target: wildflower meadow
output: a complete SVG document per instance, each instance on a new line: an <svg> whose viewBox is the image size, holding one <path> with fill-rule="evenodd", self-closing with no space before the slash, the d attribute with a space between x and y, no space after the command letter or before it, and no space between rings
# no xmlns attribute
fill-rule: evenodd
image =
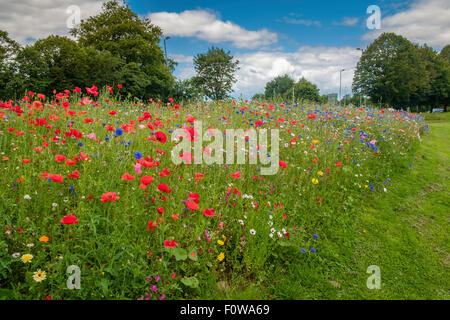
<svg viewBox="0 0 450 320"><path fill-rule="evenodd" d="M0 102L0 223L0 284L2 297L12 299L129 299L133 300L194 299L216 299L239 296L239 292L258 299L274 299L316 297L333 297L339 285L332 272L350 274L355 242L350 234L367 232L362 225L354 226L362 204L385 197L395 185L391 176L410 170L419 143L429 129L421 115L402 111L325 104L261 103L239 100L183 104L173 100L128 100L117 97L121 84L105 88L73 88L48 96L29 91L21 100ZM241 144L233 140L232 149L224 143L230 129L242 129L244 136ZM369 274L358 275L350 286L367 289L365 280ZM265 129L268 137L265 154L260 140L254 138ZM189 143L186 150L177 150L183 140ZM277 167L271 174L263 174L264 168ZM217 161L207 164L204 156L214 157ZM277 132L277 141L271 140L270 132ZM228 161L240 155L244 162ZM195 161L195 154L203 155L203 161ZM202 133L193 123L202 122ZM252 142L256 152L249 152Z"/></svg>

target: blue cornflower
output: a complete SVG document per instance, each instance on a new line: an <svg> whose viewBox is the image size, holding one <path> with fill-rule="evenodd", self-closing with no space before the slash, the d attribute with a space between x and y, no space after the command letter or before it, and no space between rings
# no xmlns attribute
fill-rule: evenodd
<svg viewBox="0 0 450 320"><path fill-rule="evenodd" d="M115 131L116 136L121 136L123 133L123 129L119 128Z"/></svg>
<svg viewBox="0 0 450 320"><path fill-rule="evenodd" d="M143 156L143 154L142 153L138 151L138 153L137 151L134 155L137 160L140 160Z"/></svg>

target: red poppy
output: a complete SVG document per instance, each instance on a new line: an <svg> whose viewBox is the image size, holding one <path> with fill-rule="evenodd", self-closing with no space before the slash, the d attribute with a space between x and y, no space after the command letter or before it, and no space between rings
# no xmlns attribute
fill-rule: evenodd
<svg viewBox="0 0 450 320"><path fill-rule="evenodd" d="M342 167L342 165L338 160L338 163L337 161L335 165L338 167Z"/></svg>
<svg viewBox="0 0 450 320"><path fill-rule="evenodd" d="M116 196L116 192L109 192L105 193L101 196L101 200L104 204L105 203L109 201L114 201L114 203L117 199L121 199L120 198Z"/></svg>
<svg viewBox="0 0 450 320"><path fill-rule="evenodd" d="M158 223L156 223L153 221L149 221L147 228L150 232L152 232L155 230L158 225Z"/></svg>
<svg viewBox="0 0 450 320"><path fill-rule="evenodd" d="M239 179L241 176L240 172L238 172L230 174L230 177L233 178Z"/></svg>
<svg viewBox="0 0 450 320"><path fill-rule="evenodd" d="M282 161L279 161L279 166L283 168L284 170L287 166L286 162Z"/></svg>
<svg viewBox="0 0 450 320"><path fill-rule="evenodd" d="M157 209L157 211L160 215L164 212L164 208L162 207L161 207Z"/></svg>
<svg viewBox="0 0 450 320"><path fill-rule="evenodd" d="M170 193L172 192L166 184L159 184L158 186L158 190L159 190L166 193Z"/></svg>
<svg viewBox="0 0 450 320"><path fill-rule="evenodd" d="M192 201L188 201L186 204L186 207L187 205L188 209L193 210L198 210L199 208L198 204Z"/></svg>
<svg viewBox="0 0 450 320"><path fill-rule="evenodd" d="M56 174L52 174L48 176L52 181L57 182L62 182L63 180L63 176Z"/></svg>
<svg viewBox="0 0 450 320"><path fill-rule="evenodd" d="M203 213L204 215L204 216L208 217L212 217L215 216L215 210L213 209L204 209Z"/></svg>
<svg viewBox="0 0 450 320"><path fill-rule="evenodd" d="M66 159L67 158L63 155L58 154L58 155L55 156L55 160L60 163L61 162L65 161Z"/></svg>
<svg viewBox="0 0 450 320"><path fill-rule="evenodd" d="M78 222L77 218L73 215L66 215L68 216L64 216L60 221L60 223L65 224L77 224Z"/></svg>
<svg viewBox="0 0 450 320"><path fill-rule="evenodd" d="M78 170L73 171L70 175L69 173L68 178L78 179L80 176L80 174Z"/></svg>
<svg viewBox="0 0 450 320"><path fill-rule="evenodd" d="M172 248L174 248L179 245L179 244L174 241L176 240L169 241L171 240L165 240L165 247Z"/></svg>
<svg viewBox="0 0 450 320"><path fill-rule="evenodd" d="M123 173L121 180L124 180L131 181L136 177L129 174L130 173L125 173L124 175Z"/></svg>
<svg viewBox="0 0 450 320"><path fill-rule="evenodd" d="M155 135L156 139L162 143L165 143L167 141L167 137L166 136L163 132L159 131L155 133Z"/></svg>
<svg viewBox="0 0 450 320"><path fill-rule="evenodd" d="M142 177L141 178L141 183L147 186L148 185L154 180L154 178L147 175L146 175Z"/></svg>

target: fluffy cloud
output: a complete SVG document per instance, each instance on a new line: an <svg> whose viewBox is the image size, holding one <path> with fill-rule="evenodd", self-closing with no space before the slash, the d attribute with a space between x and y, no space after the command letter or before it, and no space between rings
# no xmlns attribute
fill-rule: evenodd
<svg viewBox="0 0 450 320"><path fill-rule="evenodd" d="M353 26L357 24L359 20L359 18L353 17L355 18L348 17L344 17L341 22L335 22L332 24L336 25L349 26Z"/></svg>
<svg viewBox="0 0 450 320"><path fill-rule="evenodd" d="M229 42L234 46L238 48L256 48L277 42L277 34L264 29L253 31L247 30L230 21L222 21L214 14L208 11L202 10L187 10L180 13L170 12L162 12L150 13L148 16L153 23L161 27L165 34L170 36L193 37L214 43Z"/></svg>
<svg viewBox="0 0 450 320"><path fill-rule="evenodd" d="M353 76L355 67L362 53L351 47L345 47L341 48L333 47L311 47L305 46L292 53L263 51L243 54L236 54L234 57L240 61L240 68L236 75L237 81L233 88L235 96L239 96L242 92L243 97L251 98L255 93L264 92L265 84L280 75L287 74L296 80L304 77L313 83L317 84L322 94L333 93L339 93L339 70L346 69L342 74L342 94L350 93ZM195 73L192 63L190 64L185 64L177 70L177 77L181 79L192 77Z"/></svg>
<svg viewBox="0 0 450 320"><path fill-rule="evenodd" d="M320 27L321 26L321 22L316 20L300 19L298 19L290 17L283 17L283 21L289 24L298 24L308 26L316 26Z"/></svg>
<svg viewBox="0 0 450 320"><path fill-rule="evenodd" d="M333 47L311 47L305 46L292 53L276 52L261 52L235 55L240 62L241 69L237 73L237 82L234 89L237 94L241 93L245 96L250 97L257 92L264 92L265 84L276 76L287 74L296 80L303 77L318 85L322 94L333 93L339 93L339 70L346 69L342 74L342 94L351 93L351 86L355 67L360 58L361 52L351 47L345 47L341 48Z"/></svg>
<svg viewBox="0 0 450 320"><path fill-rule="evenodd" d="M69 7L75 5L79 7L81 20L101 11L102 0L79 0L75 1L71 0L22 0L18 1L0 1L0 29L5 30L9 33L10 37L23 44L29 42L33 42L38 39L47 37L51 34L64 35L68 35L69 29L67 26L67 20L74 21L71 17L72 14L66 12Z"/></svg>
<svg viewBox="0 0 450 320"><path fill-rule="evenodd" d="M383 17L383 12L381 12L382 16L381 25L382 29L369 32L363 36L363 40L373 40L383 32L392 32L404 36L414 42L422 44L426 43L434 47L441 48L450 43L450 2L447 0L418 0L405 10L387 17Z"/></svg>

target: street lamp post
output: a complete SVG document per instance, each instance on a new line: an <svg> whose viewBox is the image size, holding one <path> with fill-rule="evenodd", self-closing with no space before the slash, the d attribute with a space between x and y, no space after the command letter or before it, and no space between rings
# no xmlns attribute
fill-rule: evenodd
<svg viewBox="0 0 450 320"><path fill-rule="evenodd" d="M345 69L341 69L340 72L340 82L339 97L340 100L339 104L341 105L342 96L341 92L342 76L342 72L346 70Z"/></svg>
<svg viewBox="0 0 450 320"><path fill-rule="evenodd" d="M360 108L361 106L362 100L361 89L359 93L360 97ZM365 50L361 48L356 48L356 50L358 50L362 52L362 54L363 54Z"/></svg>
<svg viewBox="0 0 450 320"><path fill-rule="evenodd" d="M166 36L165 38L164 36L164 45L165 59L167 59L167 53L166 44L166 40L169 40L170 38L170 36Z"/></svg>

